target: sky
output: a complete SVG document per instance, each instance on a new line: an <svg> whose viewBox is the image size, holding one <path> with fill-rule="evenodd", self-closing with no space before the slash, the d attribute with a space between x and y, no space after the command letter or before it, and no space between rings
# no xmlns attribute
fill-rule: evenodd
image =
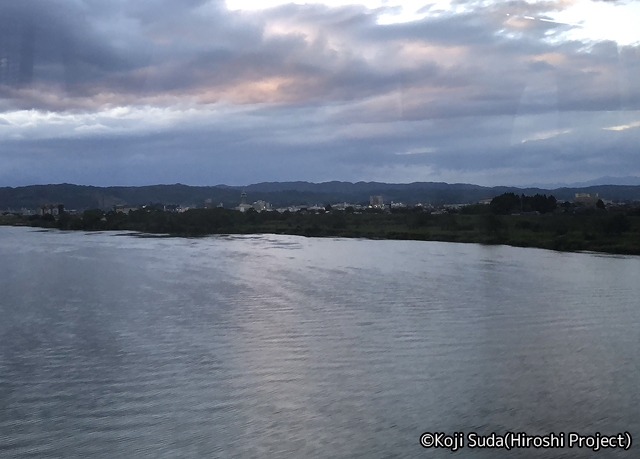
<svg viewBox="0 0 640 459"><path fill-rule="evenodd" d="M523 1L439 0L428 2L409 0L318 1L250 0L0 0L0 186L63 183L108 186L182 183L192 185L242 185L266 181L378 181L400 183L423 181L523 186L534 183L572 183L603 177L640 176L640 2L592 0Z"/></svg>

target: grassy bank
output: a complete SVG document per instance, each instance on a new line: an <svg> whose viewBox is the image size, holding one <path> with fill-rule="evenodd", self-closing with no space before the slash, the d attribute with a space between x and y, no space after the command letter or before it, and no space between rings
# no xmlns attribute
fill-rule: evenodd
<svg viewBox="0 0 640 459"><path fill-rule="evenodd" d="M487 212L476 214L431 214L420 211L404 210L392 213L372 212L359 213L336 211L318 214L306 213L249 212L243 213L226 209L195 209L182 213L167 212L150 208L132 212L128 214L91 210L79 215L65 214L56 219L51 216L40 217L2 216L0 224L11 225L23 225L70 230L128 230L151 233L167 233L180 236L198 236L212 234L247 234L268 233L298 235L314 237L335 237L420 240L501 244L523 247L535 247L563 251L591 251L620 254L640 254L640 216L633 212L589 212L580 214L500 215Z"/></svg>

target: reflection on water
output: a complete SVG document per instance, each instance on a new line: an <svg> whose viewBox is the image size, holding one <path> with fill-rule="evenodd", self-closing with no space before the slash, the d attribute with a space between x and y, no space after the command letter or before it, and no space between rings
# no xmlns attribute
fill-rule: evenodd
<svg viewBox="0 0 640 459"><path fill-rule="evenodd" d="M0 228L0 456L15 458L111 458L312 457L331 458L452 457L452 452L421 449L418 440L423 431L503 433L509 430L543 435L550 432L611 433L628 431L640 441L639 400L639 258L557 253L542 250L426 242L316 239L274 235L193 239L118 237L113 233L40 233L24 228ZM586 457L589 451L499 451L466 449L453 454L463 457ZM600 451L597 457L638 457L630 452Z"/></svg>

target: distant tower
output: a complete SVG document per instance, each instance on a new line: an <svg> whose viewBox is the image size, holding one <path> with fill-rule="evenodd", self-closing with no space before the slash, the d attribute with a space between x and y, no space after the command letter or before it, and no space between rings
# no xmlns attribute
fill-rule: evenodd
<svg viewBox="0 0 640 459"><path fill-rule="evenodd" d="M238 207L236 207L236 210L243 212L247 211L250 208L252 208L252 206L247 204L246 202L247 194L243 191L241 194L241 201Z"/></svg>

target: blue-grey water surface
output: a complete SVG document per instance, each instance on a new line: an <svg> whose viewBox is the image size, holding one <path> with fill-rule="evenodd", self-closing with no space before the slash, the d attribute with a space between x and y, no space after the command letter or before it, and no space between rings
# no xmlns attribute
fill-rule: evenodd
<svg viewBox="0 0 640 459"><path fill-rule="evenodd" d="M319 239L275 235L211 237L196 239L138 237L113 233L62 232L0 227L0 458L341 458L640 457L640 258L554 252L535 249L428 242ZM521 430L531 435L574 431L584 434L629 432L637 443L630 451L548 450L425 450L418 443L424 431L498 433Z"/></svg>

